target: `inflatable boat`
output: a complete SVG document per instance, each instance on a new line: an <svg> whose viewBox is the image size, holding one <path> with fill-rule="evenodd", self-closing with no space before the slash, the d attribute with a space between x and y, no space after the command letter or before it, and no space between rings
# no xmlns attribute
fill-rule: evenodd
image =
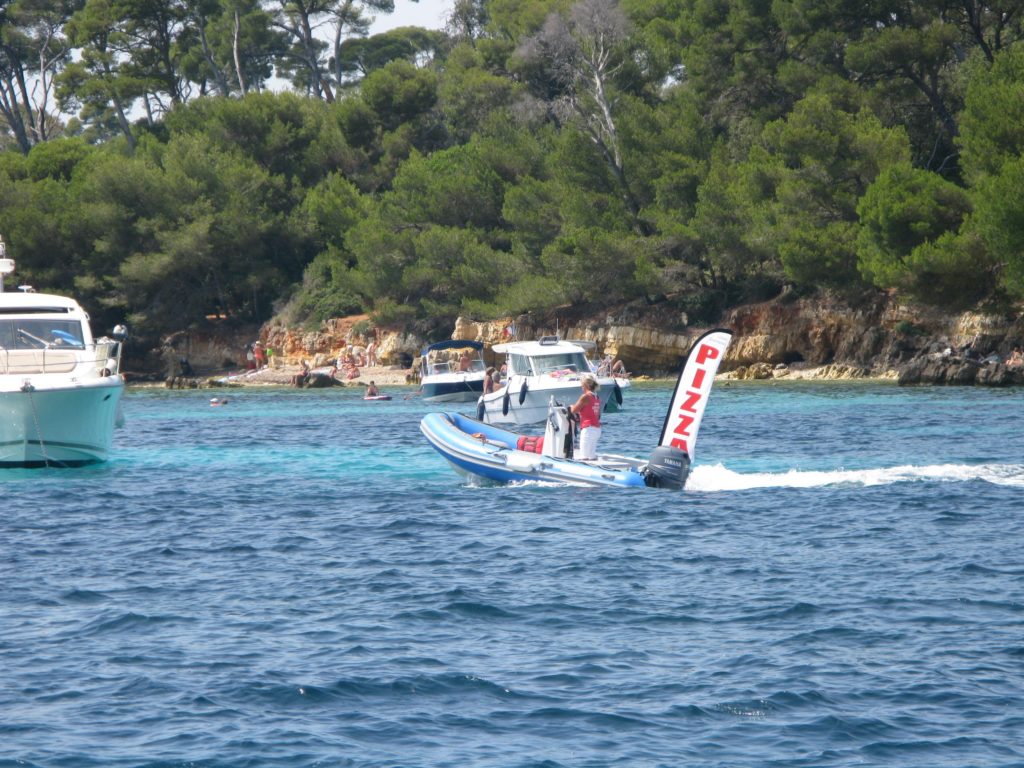
<svg viewBox="0 0 1024 768"><path fill-rule="evenodd" d="M431 445L458 473L500 483L534 480L584 486L651 487L681 490L689 475L696 439L717 370L733 334L729 330L715 329L697 339L685 360L670 403L658 444L647 459L600 453L595 460L575 460L575 432L568 407L550 397L544 435L524 435L456 413L428 413L421 421L421 431Z"/></svg>

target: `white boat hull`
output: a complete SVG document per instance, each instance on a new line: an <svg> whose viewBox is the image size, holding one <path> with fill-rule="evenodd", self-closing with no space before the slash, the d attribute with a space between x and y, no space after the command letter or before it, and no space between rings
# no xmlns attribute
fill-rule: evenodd
<svg viewBox="0 0 1024 768"><path fill-rule="evenodd" d="M17 387L4 387L0 394L0 466L80 465L107 460L113 438L113 431L118 420L119 404L124 388L124 379L119 375L112 375L89 381L80 381L72 385L47 387L40 377L35 377L36 382L23 389L20 377Z"/></svg>
<svg viewBox="0 0 1024 768"><path fill-rule="evenodd" d="M426 402L434 403L457 402L475 402L482 394L485 371L465 373L450 373L424 377L421 381L422 398Z"/></svg>
<svg viewBox="0 0 1024 768"><path fill-rule="evenodd" d="M549 403L552 397L561 404L570 405L576 402L582 392L579 377L561 380L553 377L542 376L528 378L512 377L505 388L481 397L483 408L482 420L490 424L504 424L527 425L540 423L547 419ZM600 377L598 394L603 411L614 391L614 379ZM520 402L524 381L527 391Z"/></svg>

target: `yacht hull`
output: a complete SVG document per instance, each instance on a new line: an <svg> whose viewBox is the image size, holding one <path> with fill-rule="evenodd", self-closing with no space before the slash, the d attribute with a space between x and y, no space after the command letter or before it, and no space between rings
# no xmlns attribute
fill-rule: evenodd
<svg viewBox="0 0 1024 768"><path fill-rule="evenodd" d="M40 381L19 384L18 388L6 388L0 392L0 467L73 466L105 461L109 454L118 417L120 400L124 389L124 381L120 375L112 375L92 381L79 382L71 386L48 387Z"/></svg>

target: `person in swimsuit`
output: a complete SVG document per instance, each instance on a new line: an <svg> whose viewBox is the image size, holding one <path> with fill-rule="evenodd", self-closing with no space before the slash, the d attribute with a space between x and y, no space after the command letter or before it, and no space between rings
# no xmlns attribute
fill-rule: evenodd
<svg viewBox="0 0 1024 768"><path fill-rule="evenodd" d="M495 381L495 367L488 367L485 373L482 390L485 395L494 392L496 388Z"/></svg>

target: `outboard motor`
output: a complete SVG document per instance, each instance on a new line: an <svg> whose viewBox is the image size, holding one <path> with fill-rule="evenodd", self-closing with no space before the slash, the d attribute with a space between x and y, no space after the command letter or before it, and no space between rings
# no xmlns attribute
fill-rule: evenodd
<svg viewBox="0 0 1024 768"><path fill-rule="evenodd" d="M573 433L572 424L567 414L568 408L559 404L551 397L549 404L548 418L545 429L543 454L550 457L571 459L573 455Z"/></svg>
<svg viewBox="0 0 1024 768"><path fill-rule="evenodd" d="M673 446L660 445L653 450L650 456L648 464L644 472L645 486L674 490L682 490L690 472L690 458L686 452Z"/></svg>

